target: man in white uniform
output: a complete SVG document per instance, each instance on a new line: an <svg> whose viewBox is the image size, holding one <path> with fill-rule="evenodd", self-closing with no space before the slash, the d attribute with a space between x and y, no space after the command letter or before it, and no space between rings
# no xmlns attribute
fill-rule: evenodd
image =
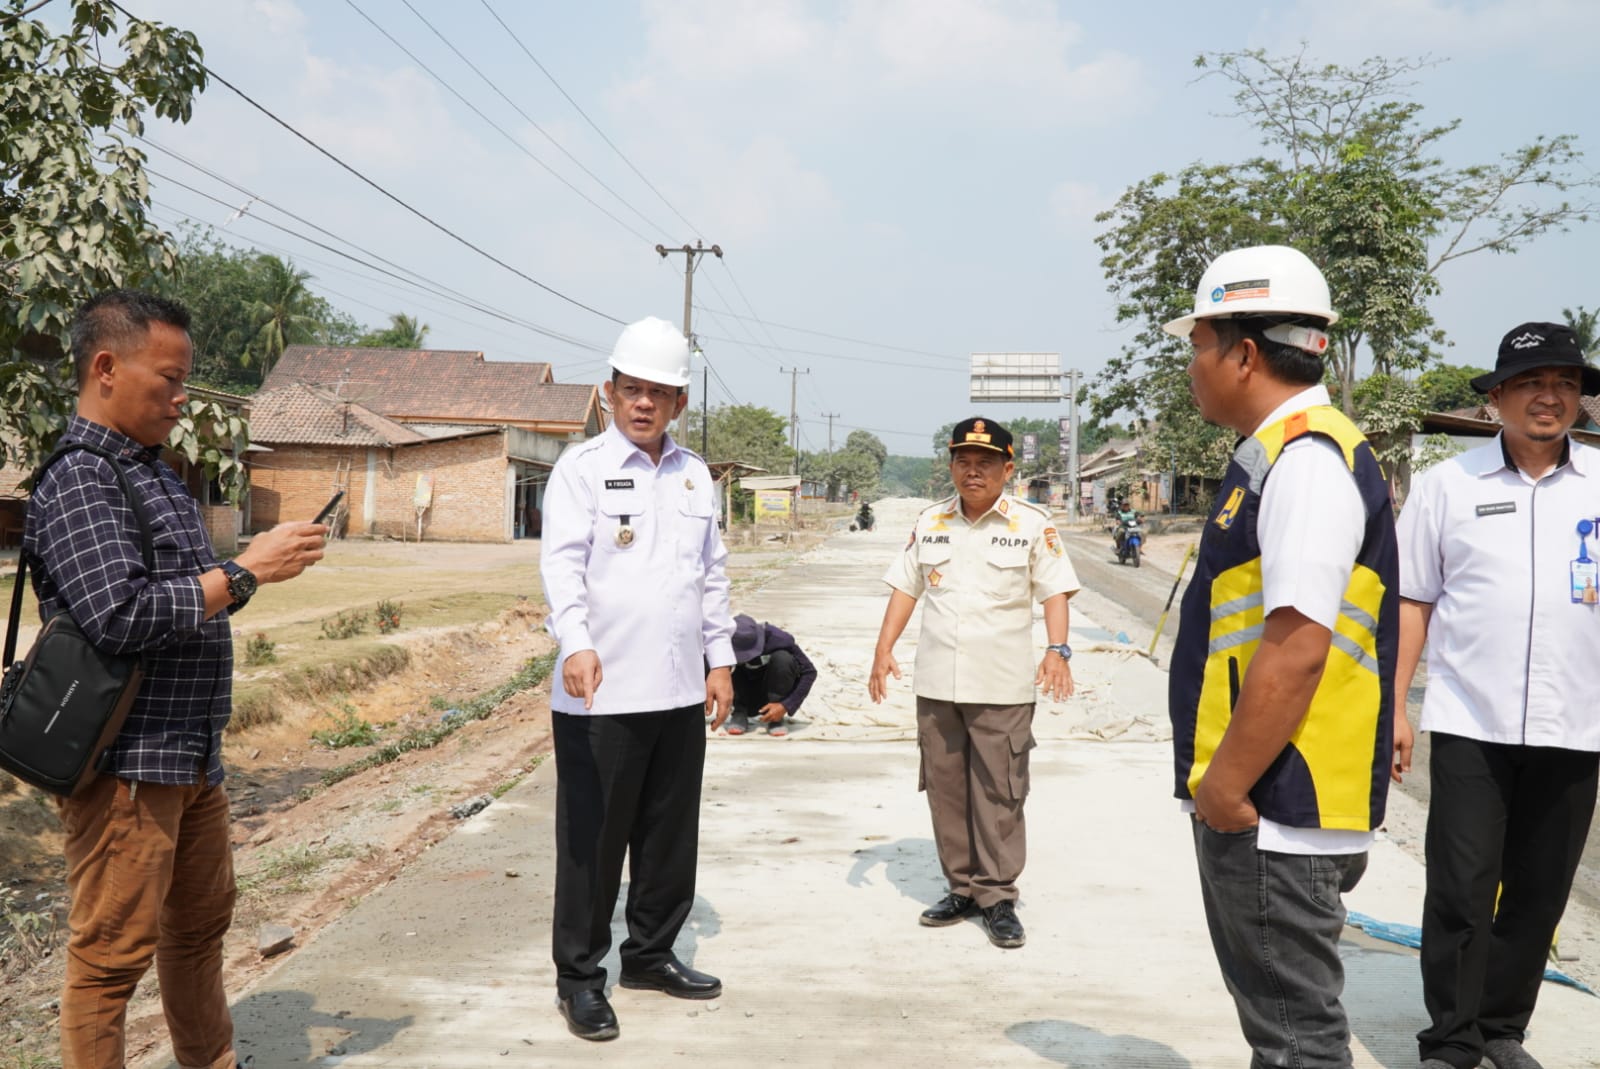
<svg viewBox="0 0 1600 1069"><path fill-rule="evenodd" d="M925 603L914 676L921 769L918 786L927 793L939 858L948 883L948 894L919 917L924 926L947 926L978 910L991 942L1005 949L1022 946L1026 935L1016 912L1017 885L1027 857L1023 804L1027 795L1036 687L1057 700L1071 695L1068 600L1080 586L1047 510L1003 492L1014 470L1012 434L996 422L975 417L956 424L949 443L951 476L958 494L923 511L904 550L883 577L892 590L880 631L868 691L875 703L885 697L888 674L902 675L892 652L920 597ZM1031 647L1034 601L1041 602L1049 645L1035 667Z"/></svg>
<svg viewBox="0 0 1600 1069"><path fill-rule="evenodd" d="M1203 902L1213 946L1252 1056L1251 1069L1326 1069L1351 1065L1348 1023L1340 1001L1344 978L1338 947L1346 913L1340 896L1359 881L1386 802L1397 623L1397 552L1387 484L1371 447L1321 386L1327 327L1337 320L1322 273L1304 255L1289 247L1261 246L1224 253L1203 274L1192 313L1165 326L1191 343L1190 382L1201 416L1242 436L1201 539L1195 574L1185 595L1169 679L1169 707L1174 729L1175 794L1191 812Z"/></svg>
<svg viewBox="0 0 1600 1069"><path fill-rule="evenodd" d="M557 861L552 948L562 1012L574 1034L589 1040L612 1039L620 1029L605 995L606 972L599 964L608 949L624 854L629 855L628 938L621 946L621 985L696 1000L720 995L720 980L679 962L672 948L694 900L700 794L707 713L719 727L731 708L732 621L711 477L702 459L675 443L665 430L687 404L688 348L680 331L662 319L648 318L625 328L611 357L612 379L603 386L615 419L608 431L563 453L552 474L545 500L541 572L550 613L546 625L561 647L552 689L552 729L558 781L556 815Z"/></svg>
<svg viewBox="0 0 1600 1069"><path fill-rule="evenodd" d="M1600 661L1600 606L1597 602L1595 525L1600 514L1600 453L1570 439L1582 394L1600 393L1600 370L1587 366L1572 330L1557 323L1529 322L1504 335L1494 371L1472 381L1498 410L1503 429L1495 440L1418 474L1398 521L1403 576L1396 702L1401 712L1425 639L1430 660L1420 729L1431 732L1429 762L1431 792L1425 850L1427 870L1420 963L1430 1025L1417 1036L1425 1069L1477 1066L1486 1055L1498 1069L1539 1069L1522 1044L1536 1001L1550 942L1567 900L1595 808L1600 735L1593 680ZM1410 766L1412 734L1402 715L1396 725L1395 779Z"/></svg>

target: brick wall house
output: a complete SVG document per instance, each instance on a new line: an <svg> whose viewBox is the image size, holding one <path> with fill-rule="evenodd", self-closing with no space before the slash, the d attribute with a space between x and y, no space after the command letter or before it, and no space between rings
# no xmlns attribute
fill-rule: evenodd
<svg viewBox="0 0 1600 1069"><path fill-rule="evenodd" d="M262 529L268 515L289 517L284 494L305 494L298 486L308 479L322 494L304 515L313 516L336 486L347 489L348 531L398 536L400 518L410 515L415 538L415 514L411 504L420 476L431 476L435 511L425 517L422 537L496 541L539 536L545 481L564 447L602 432L608 423L595 385L555 383L548 363L485 360L481 352L291 346L285 350L253 401L251 440L273 450L252 456L252 527ZM484 511L454 521L449 514L464 502ZM464 443L492 437L497 445Z"/></svg>
<svg viewBox="0 0 1600 1069"><path fill-rule="evenodd" d="M251 454L251 525L258 532L282 521L312 519L337 490L345 491L338 520L341 533L415 539L419 538L419 484L429 489L420 518L420 536L427 540L506 542L516 535L516 480L521 465L510 454L511 430L501 427L467 427L426 435L314 387L297 384L256 395L252 408L252 441L265 448Z"/></svg>

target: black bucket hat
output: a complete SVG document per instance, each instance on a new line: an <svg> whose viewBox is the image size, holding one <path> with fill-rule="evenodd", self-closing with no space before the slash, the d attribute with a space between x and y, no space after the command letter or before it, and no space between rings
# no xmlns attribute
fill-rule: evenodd
<svg viewBox="0 0 1600 1069"><path fill-rule="evenodd" d="M1600 394L1600 370L1587 364L1575 333L1567 325L1547 322L1527 322L1507 333L1500 344L1494 370L1471 379L1471 386L1480 393L1485 394L1511 377L1527 370L1549 367L1576 367L1582 371L1582 394Z"/></svg>

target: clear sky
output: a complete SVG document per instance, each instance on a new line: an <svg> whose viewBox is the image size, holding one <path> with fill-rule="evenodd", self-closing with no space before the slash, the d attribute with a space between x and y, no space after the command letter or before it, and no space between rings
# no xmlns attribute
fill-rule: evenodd
<svg viewBox="0 0 1600 1069"><path fill-rule="evenodd" d="M968 414L966 365L972 351L1053 351L1091 377L1123 339L1098 263L1093 216L1135 180L1193 162L1244 159L1258 148L1219 80L1194 81L1197 52L1257 47L1350 64L1372 55L1439 57L1412 91L1431 121L1463 120L1444 146L1451 163L1487 161L1541 134L1575 133L1600 169L1600 80L1592 56L1600 9L1592 0L1357 0L1285 2L1076 4L1021 0L639 0L122 0L133 13L193 30L215 72L402 199L493 256L596 311L626 322L649 314L682 321L682 256L663 262L652 246L704 239L727 252L696 275L694 327L715 370L709 399L763 404L787 415L791 380L778 369L798 366L802 445L825 449L831 412L836 442L856 426L874 430L894 453L925 455L934 429ZM368 324L403 310L431 325L430 346L482 350L491 358L552 360L559 381L598 381L619 325L558 298L432 229L213 83L186 127L152 126L152 139L336 235L510 316L582 342L559 341L435 296L418 295L265 224L310 228L258 203L224 231L225 240L289 254L331 301ZM1447 267L1432 310L1455 344L1452 362L1490 364L1502 333L1522 320L1558 318L1562 307L1600 305L1599 223L1507 256L1479 256ZM220 226L233 210L156 178L157 220L170 227L180 215ZM153 149L152 167L237 207L247 197ZM1059 406L992 406L991 417L1059 415ZM510 136L476 114L422 67L423 63ZM410 59L360 12L414 53Z"/></svg>

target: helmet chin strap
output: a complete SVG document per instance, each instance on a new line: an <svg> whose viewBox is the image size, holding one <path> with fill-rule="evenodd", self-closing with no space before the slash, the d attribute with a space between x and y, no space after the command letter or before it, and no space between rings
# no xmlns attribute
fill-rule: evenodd
<svg viewBox="0 0 1600 1069"><path fill-rule="evenodd" d="M1315 328L1299 325L1279 324L1267 328L1262 331L1263 336L1276 342L1296 347L1313 355L1322 355L1329 346L1329 338L1326 333Z"/></svg>

